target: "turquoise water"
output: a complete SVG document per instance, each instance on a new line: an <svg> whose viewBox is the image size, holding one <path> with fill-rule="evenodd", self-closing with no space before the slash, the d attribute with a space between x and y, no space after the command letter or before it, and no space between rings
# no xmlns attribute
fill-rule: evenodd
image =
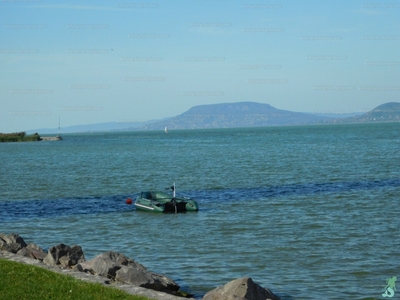
<svg viewBox="0 0 400 300"><path fill-rule="evenodd" d="M400 276L400 123L386 124L282 127L180 131L101 133L64 135L61 142L0 143L1 172L0 177L0 233L18 232L28 243L33 242L45 248L61 243L82 245L87 260L108 250L121 252L146 266L149 270L169 276L199 299L207 291L240 277L248 276L263 287L269 288L284 299L362 299L368 297L380 299L388 277ZM200 212L181 214L154 214L137 211L124 200L148 189L164 189L174 182L179 194L195 198L199 202Z"/></svg>

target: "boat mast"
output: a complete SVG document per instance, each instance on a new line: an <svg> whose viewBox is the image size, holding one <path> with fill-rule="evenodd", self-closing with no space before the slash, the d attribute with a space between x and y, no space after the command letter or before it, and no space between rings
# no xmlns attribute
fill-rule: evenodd
<svg viewBox="0 0 400 300"><path fill-rule="evenodd" d="M177 206L176 197L175 186L175 182L174 182L172 187L173 191L173 196L172 200L175 210L175 215L177 212Z"/></svg>

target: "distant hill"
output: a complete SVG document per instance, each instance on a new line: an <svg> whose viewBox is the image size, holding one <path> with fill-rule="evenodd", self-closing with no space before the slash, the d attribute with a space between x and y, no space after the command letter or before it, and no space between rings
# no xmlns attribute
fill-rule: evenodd
<svg viewBox="0 0 400 300"><path fill-rule="evenodd" d="M400 102L390 102L381 105L366 113L361 115L347 118L338 119L334 120L334 123L366 123L389 122L400 122Z"/></svg>
<svg viewBox="0 0 400 300"><path fill-rule="evenodd" d="M212 128L254 127L289 125L299 125L312 124L329 120L329 118L310 114L277 109L268 104L264 104L253 102L239 102L235 103L227 103L195 106L182 114L164 121L146 125L143 129L152 130L168 127L170 129L189 129Z"/></svg>

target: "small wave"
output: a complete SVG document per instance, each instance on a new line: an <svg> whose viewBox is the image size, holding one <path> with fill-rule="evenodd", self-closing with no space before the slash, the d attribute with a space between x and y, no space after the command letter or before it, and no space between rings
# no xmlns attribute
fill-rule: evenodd
<svg viewBox="0 0 400 300"><path fill-rule="evenodd" d="M206 190L194 192L189 192L191 197L201 199L204 201L224 201L228 202L236 200L241 200L258 199L279 197L283 196L310 195L315 194L334 193L338 194L343 192L369 190L379 188L383 188L400 187L400 179L394 178L396 179L374 180L346 181L314 183L290 184L267 187L249 188L226 189L210 190Z"/></svg>
<svg viewBox="0 0 400 300"><path fill-rule="evenodd" d="M93 214L101 214L115 212L122 212L132 210L132 207L126 205L125 201L128 196L106 196L102 197L88 197L45 200L12 201L0 202L0 218L5 222L25 219L46 218L65 216L70 215Z"/></svg>

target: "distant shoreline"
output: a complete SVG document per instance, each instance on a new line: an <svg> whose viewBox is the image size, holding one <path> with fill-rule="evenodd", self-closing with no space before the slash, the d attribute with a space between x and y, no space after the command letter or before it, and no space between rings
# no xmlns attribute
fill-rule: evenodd
<svg viewBox="0 0 400 300"><path fill-rule="evenodd" d="M158 120L143 121L126 119L121 121L68 126L63 128L63 133L82 133L105 132L138 131L164 131L166 127L170 130L240 128L257 127L295 126L310 125L339 124L377 123L396 122L400 122L400 102L388 102L380 105L365 113L351 113L347 114L333 113L308 113L291 111L278 109L266 103L248 102L235 102L233 103L222 103L194 106L182 114ZM39 128L26 131L29 133L41 132L43 134L57 134L57 128Z"/></svg>
<svg viewBox="0 0 400 300"><path fill-rule="evenodd" d="M44 137L39 137L41 136L37 133L30 135L26 135L26 132L18 132L16 133L0 133L0 142L23 142L44 141L55 141L62 140L62 136Z"/></svg>

